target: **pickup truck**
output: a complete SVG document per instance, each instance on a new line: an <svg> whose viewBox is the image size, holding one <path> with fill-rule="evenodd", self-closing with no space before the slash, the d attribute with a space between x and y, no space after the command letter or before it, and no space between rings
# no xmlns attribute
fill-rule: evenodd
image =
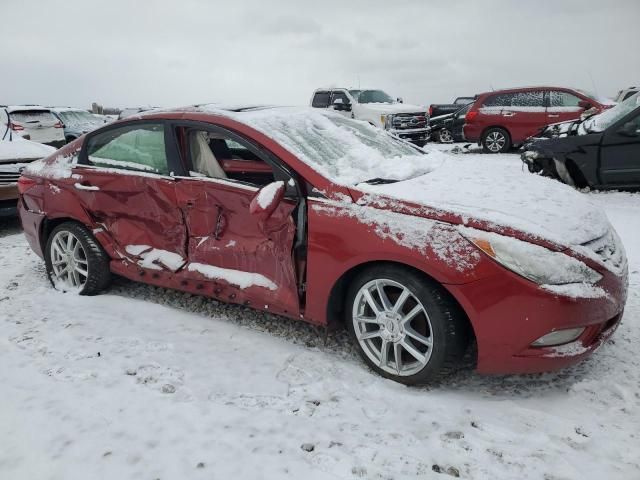
<svg viewBox="0 0 640 480"><path fill-rule="evenodd" d="M430 136L429 117L424 107L414 105L404 104L400 98L395 100L382 90L334 88L324 88L315 90L312 96L311 107L331 109L349 118L366 121L375 126L384 129L397 136L407 140L419 146L424 146Z"/></svg>
<svg viewBox="0 0 640 480"><path fill-rule="evenodd" d="M434 104L430 105L429 110L429 115L432 119L440 116L454 113L464 106L472 103L475 101L475 97L457 97L452 104Z"/></svg>

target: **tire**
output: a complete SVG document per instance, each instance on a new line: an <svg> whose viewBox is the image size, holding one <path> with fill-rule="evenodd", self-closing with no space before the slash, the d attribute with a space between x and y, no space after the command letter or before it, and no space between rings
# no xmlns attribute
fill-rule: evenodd
<svg viewBox="0 0 640 480"><path fill-rule="evenodd" d="M505 153L509 151L511 147L511 141L509 133L504 129L495 127L487 130L483 135L481 141L484 153Z"/></svg>
<svg viewBox="0 0 640 480"><path fill-rule="evenodd" d="M55 289L65 292L74 292L80 295L94 295L100 292L109 285L111 277L109 265L110 259L88 229L76 222L65 222L56 227L51 233L48 238L45 250L45 259L47 276ZM72 257L71 261L68 254Z"/></svg>
<svg viewBox="0 0 640 480"><path fill-rule="evenodd" d="M439 284L409 269L393 265L379 265L368 269L356 276L348 287L345 309L345 323L358 352L367 365L384 377L408 385L431 383L440 381L463 365L463 359L471 337L470 329L464 312L446 291ZM383 309L378 287L384 292L388 309ZM403 296L404 301L394 314L394 309ZM387 357L385 362L382 352L386 344ZM372 300L379 311L377 315L371 305ZM408 313L416 313L406 321Z"/></svg>
<svg viewBox="0 0 640 480"><path fill-rule="evenodd" d="M65 143L67 144L72 142L76 140L78 138L76 137L66 137L65 139Z"/></svg>
<svg viewBox="0 0 640 480"><path fill-rule="evenodd" d="M440 143L453 143L453 138L450 131L448 129L444 128L437 132L437 141Z"/></svg>

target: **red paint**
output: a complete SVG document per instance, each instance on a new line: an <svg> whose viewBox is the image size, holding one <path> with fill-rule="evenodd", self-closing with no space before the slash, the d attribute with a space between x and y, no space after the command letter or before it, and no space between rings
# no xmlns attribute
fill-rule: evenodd
<svg viewBox="0 0 640 480"><path fill-rule="evenodd" d="M594 107L597 111L601 111L609 107L572 89L556 87L527 87L494 91L480 94L465 117L464 136L467 141L480 142L485 131L494 127L501 127L509 133L513 145L518 145L537 133L546 125L572 120L579 119L585 108L580 108L576 111L569 112L551 108L547 99L550 91L559 92L565 92L576 97ZM491 103L491 99L497 96L506 94L535 92L545 91L545 104L540 111L536 111L512 107L502 110L497 107L492 107L498 111L489 112L482 109L485 104Z"/></svg>
<svg viewBox="0 0 640 480"><path fill-rule="evenodd" d="M478 345L478 371L486 373L510 373L552 370L576 362L592 351L615 330L626 300L626 277L618 277L587 259L581 259L603 275L600 285L610 293L609 297L579 301L556 296L507 270L483 254L457 233L455 226L463 222L458 215L405 202L368 201L370 210L388 210L416 217L416 222L436 222L430 230L431 242L414 248L376 231L376 224L355 218L357 207L334 200L345 197L364 202L362 193L335 184L321 176L273 140L247 126L225 117L207 113L177 111L147 115L143 118L197 121L225 127L261 146L296 173L307 202L306 258L293 249L296 241L296 199L290 195L275 202L273 212L250 211L259 189L223 180L126 174L77 165L71 178L51 179L31 175L20 182L31 186L20 196L19 211L29 245L42 257L45 223L69 218L88 226L111 258L111 270L130 279L267 310L320 325L341 320L332 316L329 299L342 277L371 262L395 262L419 270L442 284L464 309L472 325ZM577 327L588 327L580 339L587 351L576 356L554 357L553 349L528 347L533 341L554 329ZM244 289L220 279L211 279L187 267L191 262L262 275L278 286L276 290L254 285ZM137 264L140 259L126 252L126 245L147 245L180 255L186 263L178 268L146 269ZM556 250L561 248L541 238L535 238L468 217L466 225L519 238ZM227 159L221 163L227 172L269 173L264 163ZM81 138L52 155L46 162L77 153L85 139ZM96 187L100 190L78 189L76 184ZM324 192L324 199L313 196L313 189ZM184 155L185 137L177 137ZM307 288L298 289L302 279ZM451 248L443 254L441 245Z"/></svg>

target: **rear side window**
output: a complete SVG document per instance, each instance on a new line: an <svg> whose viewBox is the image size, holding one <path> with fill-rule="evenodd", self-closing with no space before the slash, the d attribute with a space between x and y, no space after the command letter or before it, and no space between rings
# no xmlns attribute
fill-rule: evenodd
<svg viewBox="0 0 640 480"><path fill-rule="evenodd" d="M512 95L512 101L511 106L518 107L544 107L544 95L543 91L527 91L525 92L517 92Z"/></svg>
<svg viewBox="0 0 640 480"><path fill-rule="evenodd" d="M581 100L580 98L570 93L561 91L550 91L550 107L578 107Z"/></svg>
<svg viewBox="0 0 640 480"><path fill-rule="evenodd" d="M108 130L93 136L88 140L87 149L87 156L90 164L97 166L141 171L165 175L169 173L165 145L164 128L163 124L136 124Z"/></svg>
<svg viewBox="0 0 640 480"><path fill-rule="evenodd" d="M317 92L314 96L312 103L312 107L319 108L327 108L329 104L329 92Z"/></svg>
<svg viewBox="0 0 640 480"><path fill-rule="evenodd" d="M513 94L509 93L504 94L499 94L491 95L484 100L483 105L487 107L502 106L511 106Z"/></svg>

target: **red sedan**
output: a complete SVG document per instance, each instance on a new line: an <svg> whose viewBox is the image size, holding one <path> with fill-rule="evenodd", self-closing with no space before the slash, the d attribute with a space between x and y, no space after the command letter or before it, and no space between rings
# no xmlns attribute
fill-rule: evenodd
<svg viewBox="0 0 640 480"><path fill-rule="evenodd" d="M26 237L34 251L45 259L48 278L56 289L86 295L97 294L108 286L111 274L264 310L324 326L344 323L366 363L382 375L410 385L436 380L454 370L471 351L480 373L511 373L546 371L569 365L585 357L611 335L620 322L626 298L627 264L623 246L603 213L570 188L540 177L524 176L520 186L460 170L444 153L428 153L369 125L328 112L291 108L225 108L205 106L145 114L111 124L80 138L24 171L19 183L19 210Z"/></svg>

